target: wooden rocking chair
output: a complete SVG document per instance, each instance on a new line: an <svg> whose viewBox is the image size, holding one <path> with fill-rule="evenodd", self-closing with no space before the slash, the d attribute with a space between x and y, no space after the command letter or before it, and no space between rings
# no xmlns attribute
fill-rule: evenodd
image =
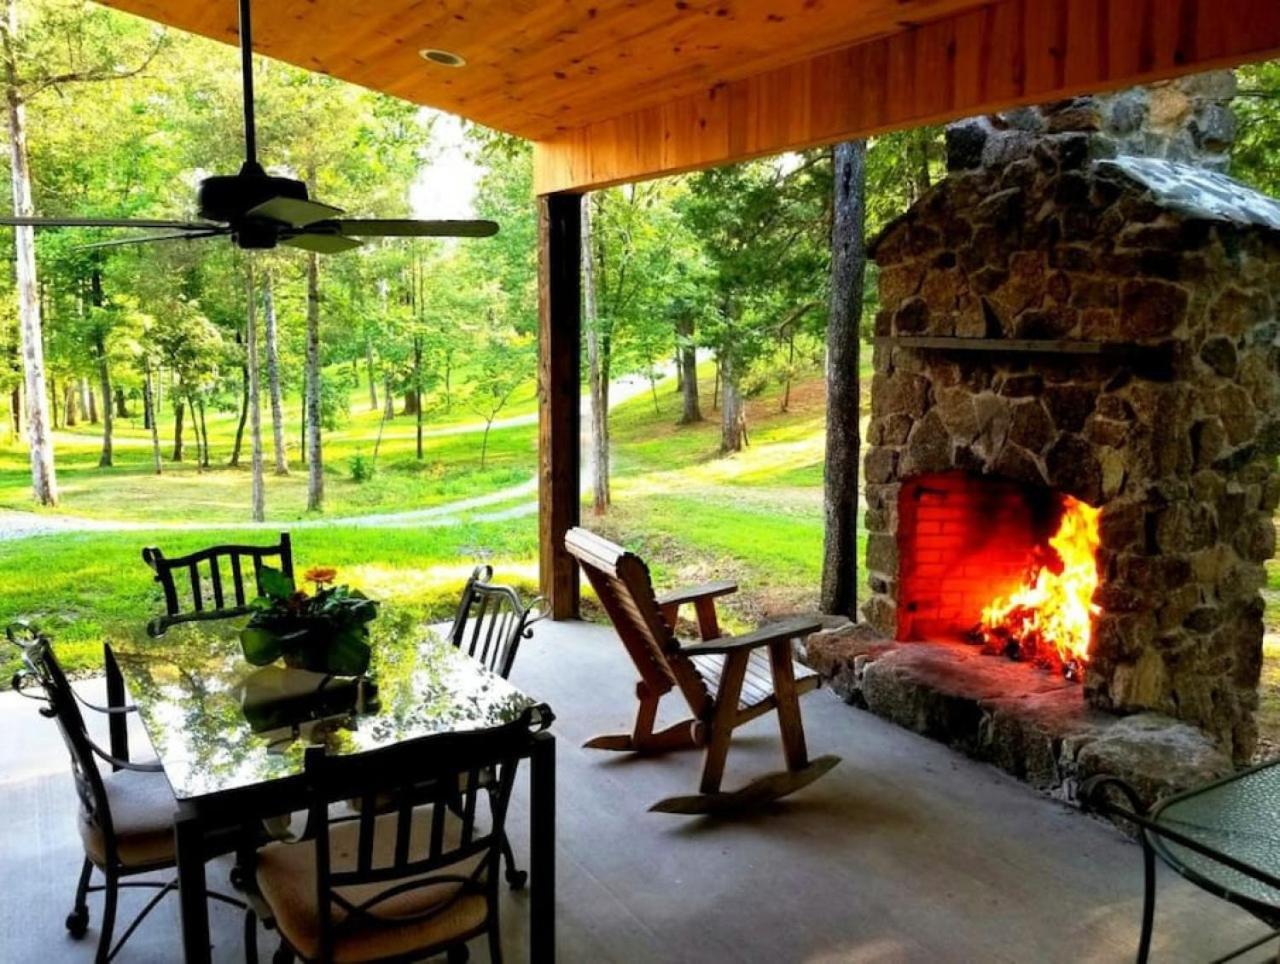
<svg viewBox="0 0 1280 964"><path fill-rule="evenodd" d="M639 705L633 733L597 737L585 743L585 747L645 754L705 746L705 761L699 794L663 799L649 809L675 813L708 813L753 806L779 799L815 781L840 761L835 755L808 760L798 697L820 685L818 675L793 662L791 641L821 627L817 619L792 618L737 637L720 636L714 599L737 590L735 583L719 582L655 597L647 565L637 556L581 527L566 533L566 548L579 561L641 677L636 689ZM772 710L777 712L787 770L757 778L735 792L722 792L720 788L733 729ZM688 704L693 717L656 732L654 725L660 697L677 687ZM702 639L694 643L678 640L673 631L680 606L693 602Z"/></svg>

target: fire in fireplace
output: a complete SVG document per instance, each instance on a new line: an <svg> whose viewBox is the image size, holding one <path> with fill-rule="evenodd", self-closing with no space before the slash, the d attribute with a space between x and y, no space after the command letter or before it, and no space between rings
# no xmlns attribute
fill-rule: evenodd
<svg viewBox="0 0 1280 964"><path fill-rule="evenodd" d="M1079 681L1088 658L1094 618L1098 611L1092 600L1098 584L1097 560L1099 510L1067 495L1062 500L1061 521L1046 545L1034 547L1023 586L1007 597L999 597L983 609L982 617L972 635L989 652L998 652L1017 660L1027 660L1062 673L1070 679Z"/></svg>
<svg viewBox="0 0 1280 964"><path fill-rule="evenodd" d="M1080 679L1088 655L1095 609L1092 598L1098 584L1099 510L1069 495L999 477L956 470L919 476L903 483L898 508L902 588L897 637L902 640L956 638L983 645L987 651L1030 662Z"/></svg>

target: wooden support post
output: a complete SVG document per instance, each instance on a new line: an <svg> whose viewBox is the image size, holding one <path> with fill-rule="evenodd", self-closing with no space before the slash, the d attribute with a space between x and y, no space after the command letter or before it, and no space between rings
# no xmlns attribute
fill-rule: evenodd
<svg viewBox="0 0 1280 964"><path fill-rule="evenodd" d="M553 194L539 198L539 555L541 592L548 599L552 618L558 620L575 618L579 615L579 581L576 563L564 546L566 532L578 524L580 512L580 393L581 308L580 304L581 194Z"/></svg>

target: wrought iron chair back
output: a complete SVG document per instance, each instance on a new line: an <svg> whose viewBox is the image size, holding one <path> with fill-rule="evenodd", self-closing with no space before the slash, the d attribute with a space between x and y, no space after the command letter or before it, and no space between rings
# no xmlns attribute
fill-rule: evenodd
<svg viewBox="0 0 1280 964"><path fill-rule="evenodd" d="M278 543L270 546L226 545L213 546L180 557L168 558L157 546L142 549L142 558L151 568L164 593L166 614L152 619L146 627L152 637L161 636L170 626L184 622L232 617L249 613L251 598L246 589L247 575L252 574L251 586L255 595L262 593L261 574L264 566L275 560L283 574L292 581L294 577L290 534L282 532Z"/></svg>
<svg viewBox="0 0 1280 964"><path fill-rule="evenodd" d="M330 960L341 929L350 925L363 933L421 922L449 913L459 900L481 895L489 905L486 923L458 940L465 940L489 930L496 940L498 860L517 761L530 729L528 720L474 733L427 737L379 751L351 756L329 756L323 746L308 748L303 765L310 795L306 838L292 846L314 846L321 960ZM446 899L426 902L423 910L385 912L382 908L420 890L453 888ZM353 852L332 853L330 833L339 826L356 822ZM496 782L485 784L479 776L485 769L497 774ZM343 800L352 804L355 814L332 807Z"/></svg>
<svg viewBox="0 0 1280 964"><path fill-rule="evenodd" d="M20 648L23 668L13 676L12 688L28 697L24 683L33 682L39 686L44 695L29 697L46 703L38 712L55 721L69 753L76 790L81 804L83 819L101 830L108 863L116 864L115 836L107 793L94 755L114 765L118 762L91 741L74 693L60 664L54 654L49 638L34 628L10 626L7 631L8 639Z"/></svg>
<svg viewBox="0 0 1280 964"><path fill-rule="evenodd" d="M533 625L545 617L542 596L534 597L526 607L515 589L492 583L493 570L489 565L477 566L466 583L449 637L451 643L505 679L510 676L521 640L531 638Z"/></svg>

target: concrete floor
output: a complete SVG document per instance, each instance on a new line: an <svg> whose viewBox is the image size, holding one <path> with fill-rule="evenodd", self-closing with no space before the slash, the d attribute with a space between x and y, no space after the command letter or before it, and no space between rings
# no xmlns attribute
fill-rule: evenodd
<svg viewBox="0 0 1280 964"><path fill-rule="evenodd" d="M642 760L578 748L591 735L628 729L633 709L634 674L609 629L583 624L542 625L520 655L512 681L555 708L558 718L558 956L567 961L1123 962L1133 960L1141 894L1140 851L1112 829L1040 796L1001 772L841 703L825 689L804 698L810 753L840 753L845 762L818 783L765 812L727 821L647 813L650 802L695 789L701 758L692 752ZM81 855L73 824L75 801L61 744L33 704L7 693L0 697L0 882L0 962L90 961L96 930L76 944L63 931ZM1163 872L1153 962L1205 961L1264 931L1260 923ZM730 757L726 788L782 765L773 718L768 716L741 731ZM168 899L133 937L119 961L176 961L177 905ZM242 960L240 918L216 904L211 912L216 961ZM507 893L502 908L507 959L525 960L527 900ZM511 829L523 863L527 817L522 787L513 809ZM122 900L122 920L141 901L132 895ZM225 881L225 868L214 867L209 882ZM486 960L483 942L476 942L474 959ZM264 933L259 946L268 954L273 941Z"/></svg>

